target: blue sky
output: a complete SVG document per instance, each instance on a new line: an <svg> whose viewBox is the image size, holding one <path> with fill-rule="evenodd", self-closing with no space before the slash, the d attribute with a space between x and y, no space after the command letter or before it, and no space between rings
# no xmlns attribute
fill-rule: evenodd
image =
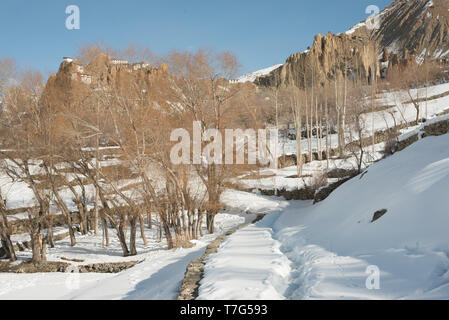
<svg viewBox="0 0 449 320"><path fill-rule="evenodd" d="M312 43L314 34L331 31L335 33L345 31L366 17L365 8L369 5L376 5L382 9L393 0L235 0L218 1L214 0L84 0L42 0L38 1L20 0L0 0L0 58L9 57L15 58L19 65L24 68L34 67L45 73L56 71L63 56L73 56L82 44L100 41L114 48L124 48L131 44L148 47L157 54L162 54L172 49L185 50L194 50L201 47L232 51L237 55L242 66L241 73L247 73L279 63L283 63L290 54L306 49ZM76 5L80 8L81 18L81 29L69 31L65 26L67 15L64 11L68 5Z"/></svg>

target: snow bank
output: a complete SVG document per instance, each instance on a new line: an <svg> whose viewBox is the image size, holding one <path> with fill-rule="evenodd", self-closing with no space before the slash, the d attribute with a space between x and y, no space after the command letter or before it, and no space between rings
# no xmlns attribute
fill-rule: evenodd
<svg viewBox="0 0 449 320"><path fill-rule="evenodd" d="M449 188L449 135L423 139L403 151L371 166L363 178L355 178L340 187L324 201L314 206L294 203L279 218L273 226L277 237L283 244L281 249L292 262L292 281L286 296L296 299L310 298L314 299L343 298L384 298L388 299L411 298L449 298L449 239L447 235L449 199L447 195ZM380 290L367 290L365 283L367 278L366 269L373 264L380 269ZM375 222L371 222L375 211L387 209L387 213Z"/></svg>

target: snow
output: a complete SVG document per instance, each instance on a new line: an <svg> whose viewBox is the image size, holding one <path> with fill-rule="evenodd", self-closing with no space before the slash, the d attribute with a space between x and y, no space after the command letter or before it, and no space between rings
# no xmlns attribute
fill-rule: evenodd
<svg viewBox="0 0 449 320"><path fill-rule="evenodd" d="M420 65L424 62L426 56L427 50L427 48L425 48L416 58L416 62Z"/></svg>
<svg viewBox="0 0 449 320"><path fill-rule="evenodd" d="M52 300L61 299L75 289L78 285L84 287L94 286L103 280L113 277L109 274L77 274L75 275L62 273L46 274L8 274L0 273L0 299L5 300Z"/></svg>
<svg viewBox="0 0 449 320"><path fill-rule="evenodd" d="M44 299L85 299L89 300L104 299L143 299L147 300L156 299L176 299L181 282L187 266L191 260L200 257L208 244L218 236L254 219L254 215L242 215L222 213L216 216L216 233L203 236L200 240L194 241L195 247L188 249L167 250L165 241L158 243L156 239L156 228L151 230L145 229L149 244L145 246L140 238L137 239L137 248L139 255L132 257L122 257L120 247L114 230L110 229L111 246L107 248L101 248L101 236L89 235L85 236L77 235L77 246L71 248L69 238L58 242L55 248L49 248L47 255L48 260L66 262L63 258L84 260L81 262L71 264L74 266L85 264L110 262L143 261L132 268L118 274L74 273L16 274L0 273L0 299L23 299L27 300ZM30 258L30 251L17 252L18 259L22 261ZM58 233L65 228L56 228Z"/></svg>
<svg viewBox="0 0 449 320"><path fill-rule="evenodd" d="M254 193L250 193L229 189L227 189L222 196L222 202L226 204L227 208L239 212L243 212L255 214L264 214L269 212L273 210L273 208L281 208L286 203L281 203L268 197L264 197Z"/></svg>
<svg viewBox="0 0 449 320"><path fill-rule="evenodd" d="M449 299L449 241L447 234L449 199L446 194L449 187L449 135L424 138L404 150L369 167L366 174L352 179L333 192L326 200L315 205L307 201L289 201L287 207L279 211L279 206L273 206L273 212L258 224L233 235L222 245L217 254L210 257L200 291L202 299L214 298L251 299ZM378 290L370 290L367 284L369 273L374 268L380 270ZM372 223L373 214L382 208L389 211L378 220ZM278 248L289 261L278 255ZM261 251L259 244L270 249ZM226 272L226 277L219 275Z"/></svg>
<svg viewBox="0 0 449 320"><path fill-rule="evenodd" d="M244 75L240 77L236 80L236 82L241 83L249 82L253 82L259 77L266 75L279 68L283 65L282 64L279 64L263 69L257 71L249 74Z"/></svg>
<svg viewBox="0 0 449 320"><path fill-rule="evenodd" d="M3 196L7 198L7 209L23 208L32 206L34 204L33 197L34 199L34 194L27 184L23 182L16 181L16 182L11 181L11 179L5 175L0 176L0 186Z"/></svg>
<svg viewBox="0 0 449 320"><path fill-rule="evenodd" d="M449 287L443 285L447 281L449 242L446 237L447 231L445 227L449 221L449 216L446 209L449 203L445 194L449 187L449 147L449 136L426 138L403 151L370 167L367 174L361 179L355 178L338 189L326 200L318 205L305 208L299 216L293 208L276 222L277 235L284 244L284 251L301 274L301 265L306 261L314 268L312 274L302 275L304 284L291 292L291 298L337 298L332 293L332 288L338 288L335 292L339 297L382 298L449 298ZM366 277L365 270L368 265L377 265L381 271L381 290L368 292L364 284ZM388 210L387 214L372 224L373 213L384 208ZM331 267L337 263L340 270ZM312 279L318 274L318 279Z"/></svg>
<svg viewBox="0 0 449 320"><path fill-rule="evenodd" d="M173 300L177 298L178 292L186 269L191 260L198 258L203 254L206 246L213 239L209 236L207 241L198 241L193 249L178 249L174 251L159 250L148 256L146 261L130 269L91 286L88 285L72 292L67 296L61 297L64 299L87 300L111 300L126 299L159 300L164 299L169 300Z"/></svg>
<svg viewBox="0 0 449 320"><path fill-rule="evenodd" d="M224 241L219 252L206 262L205 271L206 277L201 281L198 300L206 299L211 300L227 299L232 300L263 300L284 299L282 292L288 287L288 276L290 272L289 260L280 251L280 242L273 240L271 235L272 231L270 227L265 228L261 223L237 231L233 236Z"/></svg>
<svg viewBox="0 0 449 320"><path fill-rule="evenodd" d="M361 22L357 24L353 27L347 31L346 30L345 34L350 35L351 35L357 30L360 28L365 27L366 25L366 21L362 21L364 22Z"/></svg>

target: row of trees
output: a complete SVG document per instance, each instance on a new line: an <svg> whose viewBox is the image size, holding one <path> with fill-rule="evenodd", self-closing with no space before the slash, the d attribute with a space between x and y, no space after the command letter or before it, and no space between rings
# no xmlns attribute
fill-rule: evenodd
<svg viewBox="0 0 449 320"><path fill-rule="evenodd" d="M307 67L302 75L304 86L300 88L295 86L267 88L266 93L270 100L266 107L268 111L264 122L270 122L280 128L294 128L296 137L297 175L302 177L302 167L306 159L326 160L329 168L329 159L334 155L345 159L349 154L356 158L359 173L367 156L365 149L371 145L373 154L376 141L375 118L380 116L386 124L387 130L391 131L391 139L396 138L398 127L414 125L428 116L428 102L431 98L428 93L428 87L443 78L444 70L438 63L428 59L421 63L398 64L390 67L386 78L382 80L376 72L370 72L367 78L353 72L361 69L356 60L346 59L339 71L327 77L324 81L318 81L316 74L318 74L317 67L312 64ZM393 104L383 103L378 94L383 92L394 98ZM417 116L414 122L406 117L409 108L413 108ZM389 124L389 118L393 119L393 125ZM369 69L376 70L374 65ZM285 140L288 135L284 134Z"/></svg>
<svg viewBox="0 0 449 320"><path fill-rule="evenodd" d="M415 88L430 84L438 69L430 64L395 70L382 83L372 71L369 78L363 78L352 71L360 69L356 61L346 59L340 70L323 81L316 78L318 66L312 65L302 74L304 87L257 88L250 84L231 83L238 70L238 61L232 54L201 50L195 53L175 51L157 60L148 50L131 48L120 53L100 46L88 46L80 50L78 60L94 81L89 84L72 80L70 75L52 76L45 86L43 76L34 70L18 75L11 60L0 61L0 97L2 105L0 118L1 170L14 181L25 183L33 192L35 204L28 209L28 217L24 223L32 241L34 263L45 260L46 246L54 246L53 228L56 210L60 213L69 229L71 244L76 245L75 224L82 234L102 232L104 246L110 245L109 226L115 230L125 256L137 254L136 243L138 228L142 239L146 244L145 228L154 228L152 221L157 218L159 238L165 238L169 249L178 247L186 241L202 236L202 221L206 220L207 232L214 233L214 218L221 208L220 199L222 192L234 176L249 167L202 161L207 157L214 158L214 154L203 155L199 161L191 164L172 164L171 154L174 141L169 140L174 129L184 128L193 136L193 121L201 123L200 146L192 142L191 150L199 147L201 151L218 137L207 137L208 128L222 131L233 128L294 127L296 135L297 173L301 178L305 153L309 159L328 160L335 154L342 158L350 154L356 157L358 170L362 168L369 136L374 147L374 111L382 107L375 104L377 92L385 87L393 91L407 92L410 100L417 109L417 121L420 117L421 105L427 101L427 96L417 95ZM108 54L133 60L148 59L160 65L159 69L150 68L145 73L122 70L112 75ZM6 195L0 195L0 238L3 247L10 260L16 259L11 241L6 205ZM75 215L70 208L77 207Z"/></svg>
<svg viewBox="0 0 449 320"><path fill-rule="evenodd" d="M213 233L215 216L221 208L220 197L226 185L242 166L207 163L173 165L170 156L174 142L170 141L170 133L177 128L185 128L191 132L193 120L202 123L202 133L211 128L224 132L226 128L257 127L256 92L251 86L231 84L227 79L234 77L238 66L236 58L231 54L201 50L196 53L172 52L164 60L170 67L170 73L151 68L144 79L142 73L122 72L106 85L101 81L94 81L91 85L76 81L67 82L61 75L51 78L45 87L42 76L35 72L28 72L16 78L16 83L5 90L1 120L1 170L14 181L25 183L33 192L35 205L28 209L28 219L24 222L32 240L33 262L38 263L46 258L46 246L54 246L53 224L55 211L60 212L68 227L72 246L76 245L75 223L82 234L103 232L104 245L109 246L109 227L115 228L124 256L137 254L136 246L137 230L140 225L140 235L146 244L145 227L152 228L153 217L159 221L159 238L165 237L169 249L178 247L190 239L197 239L203 234L202 223L206 219L207 232ZM82 50L86 69L93 79L100 79L110 71L110 66L98 64L98 59L104 54L96 46ZM11 244L5 205L0 207L1 215L2 244L11 260L16 259ZM203 147L213 141L213 137L199 141ZM72 203L78 209L75 215L70 209ZM106 157L115 163L105 166Z"/></svg>

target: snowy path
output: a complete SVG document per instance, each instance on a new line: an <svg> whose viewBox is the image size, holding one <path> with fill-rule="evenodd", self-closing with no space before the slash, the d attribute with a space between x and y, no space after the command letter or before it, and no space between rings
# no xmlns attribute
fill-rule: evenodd
<svg viewBox="0 0 449 320"><path fill-rule="evenodd" d="M271 225L277 217L277 214L270 214L261 221L238 231L223 242L217 253L208 258L204 271L204 277L200 283L199 295L198 300L207 299L223 299L240 300L244 299L253 300L274 299L278 300L285 299L284 292L288 288L290 269L290 262L280 251L280 243L273 239Z"/></svg>

